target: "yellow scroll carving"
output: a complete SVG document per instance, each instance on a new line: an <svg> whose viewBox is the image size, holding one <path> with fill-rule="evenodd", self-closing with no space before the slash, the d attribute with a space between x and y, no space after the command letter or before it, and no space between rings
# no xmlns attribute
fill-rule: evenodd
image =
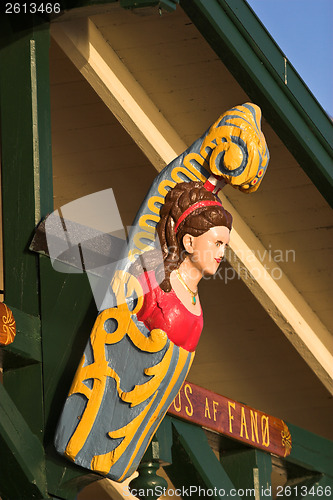
<svg viewBox="0 0 333 500"><path fill-rule="evenodd" d="M152 378L144 384L140 385L136 385L132 391L126 392L122 392L120 395L121 399L126 402L131 403L131 407L139 404L148 399L158 388L161 382L165 376L169 367L171 361L173 349L173 345L171 344L160 363L152 367L145 369L144 372L147 376L152 376ZM161 330L158 331L162 332Z"/></svg>
<svg viewBox="0 0 333 500"><path fill-rule="evenodd" d="M219 176L222 175L225 181L244 192L253 192L257 190L264 175L269 158L265 138L260 128L261 114L260 108L254 104L250 104L253 113L245 106L239 106L228 111L213 124L202 145L200 154L204 155L206 150L213 150L209 160L209 168L212 173ZM240 167L244 158L244 151L241 150L240 145L235 143L235 138L240 138L243 142L246 148L248 154L246 163L242 172L238 175L233 175L233 171ZM222 153L224 153L223 163L225 171L222 173L216 166L216 158ZM224 125L218 126L222 118L228 118ZM260 161L262 167L259 169Z"/></svg>
<svg viewBox="0 0 333 500"><path fill-rule="evenodd" d="M146 409L127 425L115 431L109 433L110 437L115 438L124 438L117 448L108 453L100 455L94 457L91 464L93 470L100 473L107 474L113 464L120 458L127 448L134 436L139 426L142 422L150 409L157 394L157 391ZM154 424L173 388L177 382L181 373L185 366L189 356L191 357L188 369L184 379L185 379L194 358L194 353L190 353L179 347L179 358L174 373L162 398L146 426L138 441L126 468L118 481L122 481L130 468L136 455L149 431ZM158 371L156 367L152 367L152 372ZM170 343L169 351L173 349L173 344Z"/></svg>
<svg viewBox="0 0 333 500"><path fill-rule="evenodd" d="M146 250L151 248L143 241L147 239L154 242L155 236L155 227L149 223L153 221L156 225L160 220L159 209L155 204L157 202L162 204L164 203L164 199L169 189L173 188L177 184L183 182L183 179L179 176L180 172L190 179L195 181L199 180L205 183L206 177L192 165L191 161L195 160L195 161L209 169L209 165L204 157L197 153L190 153L184 158L183 165L173 167L171 174L172 180L166 179L161 180L157 188L160 196L153 195L148 201L148 207L154 214L145 214L140 217L138 224L141 230L133 236L133 247L129 252L128 257L133 263L136 255L141 254Z"/></svg>
<svg viewBox="0 0 333 500"><path fill-rule="evenodd" d="M199 180L205 182L211 173L217 176L241 191L249 193L257 190L265 173L269 158L268 151L263 133L260 128L261 116L261 109L253 103L247 103L242 106L237 106L220 116L212 126L203 141L199 153L191 152L185 156L181 165L174 166L170 171L171 179L162 179L157 188L159 196L153 195L148 201L148 207L157 217L143 215L139 221L140 232L135 235L133 243L135 247L129 253L129 258L132 262L137 254L142 254L147 248L143 241L145 239L151 239L154 232L154 225L150 224L148 220L158 222L159 216L155 206L156 198L162 204L168 190L184 180L179 174L185 175L189 180ZM198 164L206 170L207 175L202 174L193 164ZM222 170L219 158L223 153Z"/></svg>
<svg viewBox="0 0 333 500"><path fill-rule="evenodd" d="M66 448L65 454L73 461L82 448L91 431L101 404L106 385L107 377L112 377L115 381L119 397L134 406L151 397L156 390L161 380L165 375L168 368L172 352L167 351L161 362L155 367L146 369L145 373L153 377L144 384L135 386L133 390L128 392L122 390L120 377L108 364L105 355L105 345L115 344L127 335L138 349L146 352L155 353L160 351L166 346L167 336L164 331L157 329L153 330L148 337L142 334L130 316L137 313L141 309L143 301L143 294L141 285L135 277L123 271L117 271L111 285L117 300L117 307L103 311L97 318L90 337L94 362L85 366L86 360L84 355L81 361L68 396L78 393L83 394L87 399L87 404L80 421ZM117 320L118 326L114 333L107 333L104 327L106 320L111 319ZM137 305L133 311L129 310L126 301L134 292L138 298ZM93 389L88 388L84 382L89 379L93 379Z"/></svg>
<svg viewBox="0 0 333 500"><path fill-rule="evenodd" d="M184 380L185 380L194 358L195 352L190 353L182 348L180 346L179 351L179 358L173 375L166 390L165 391L163 397L159 403L153 414L150 418L148 423L138 442L130 460L123 474L119 479L120 482L125 478L126 474L130 468L137 453L142 443L152 427L171 392L177 382L182 371L187 361L189 356L191 357L189 365L186 374L184 374ZM148 441L147 448L149 445Z"/></svg>
<svg viewBox="0 0 333 500"><path fill-rule="evenodd" d="M110 432L109 435L112 438L124 438L120 444L120 445L110 452L105 454L94 456L92 460L91 465L92 470L99 472L106 475L110 470L112 464L117 462L117 461L122 455L130 443L136 431L144 419L151 407L153 402L157 395L156 393L150 402L143 411L126 426L121 428L116 431Z"/></svg>

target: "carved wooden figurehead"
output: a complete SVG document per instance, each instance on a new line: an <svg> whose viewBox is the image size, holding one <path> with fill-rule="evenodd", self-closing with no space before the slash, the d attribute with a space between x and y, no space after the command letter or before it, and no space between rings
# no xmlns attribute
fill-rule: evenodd
<svg viewBox="0 0 333 500"><path fill-rule="evenodd" d="M225 246L229 243L232 217L224 208L216 193L227 183L246 193L254 192L260 184L267 168L269 156L265 140L260 127L261 112L257 105L247 103L226 112L189 148L172 162L156 177L136 217L123 258L115 272L67 398L54 440L58 451L77 464L117 481L123 481L135 471L158 426L181 387L193 361L195 348L203 326L203 319L197 285L204 274L214 274L223 256Z"/></svg>

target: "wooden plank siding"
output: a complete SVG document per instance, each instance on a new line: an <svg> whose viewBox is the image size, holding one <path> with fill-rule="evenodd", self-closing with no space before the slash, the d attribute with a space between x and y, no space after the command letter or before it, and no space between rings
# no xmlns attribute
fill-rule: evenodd
<svg viewBox="0 0 333 500"><path fill-rule="evenodd" d="M123 128L119 126L117 121L94 91L55 43L53 42L51 52L53 64L51 68L51 99L52 139L54 174L54 203L56 208L82 196L102 190L107 186L113 186L124 225L131 225L134 215L155 175L155 171ZM66 78L67 74L71 75L68 82ZM121 182L128 178L131 182ZM145 176L140 174L144 170Z"/></svg>

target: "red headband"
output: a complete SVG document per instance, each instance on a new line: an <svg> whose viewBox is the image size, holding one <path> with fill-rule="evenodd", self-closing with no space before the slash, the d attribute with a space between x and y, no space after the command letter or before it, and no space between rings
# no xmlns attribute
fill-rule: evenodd
<svg viewBox="0 0 333 500"><path fill-rule="evenodd" d="M205 201L200 201L191 206L187 209L185 211L179 218L174 229L175 233L176 233L179 226L184 219L195 210L202 207L209 206L218 206L222 207L222 203L218 201L208 200L203 200Z"/></svg>

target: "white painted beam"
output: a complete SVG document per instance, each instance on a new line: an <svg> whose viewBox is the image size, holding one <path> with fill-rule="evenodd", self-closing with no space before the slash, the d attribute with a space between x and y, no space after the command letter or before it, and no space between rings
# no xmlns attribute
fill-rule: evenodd
<svg viewBox="0 0 333 500"><path fill-rule="evenodd" d="M51 28L52 36L76 66L145 154L158 171L184 151L187 147L149 98L143 89L120 60L91 20L82 20L74 23L54 23ZM230 249L229 261L269 314L329 391L333 394L333 359L331 343L331 335L297 290L274 261L275 273L272 277L272 264L267 257L268 253L261 243L251 231L224 195L223 197L224 206L233 214L234 220ZM273 277L282 275L278 280Z"/></svg>
<svg viewBox="0 0 333 500"><path fill-rule="evenodd" d="M104 38L90 19L77 21L73 23L55 23L51 25L51 34L59 45L80 71L108 107L155 167L160 171L170 162L187 148L185 144L153 103Z"/></svg>

